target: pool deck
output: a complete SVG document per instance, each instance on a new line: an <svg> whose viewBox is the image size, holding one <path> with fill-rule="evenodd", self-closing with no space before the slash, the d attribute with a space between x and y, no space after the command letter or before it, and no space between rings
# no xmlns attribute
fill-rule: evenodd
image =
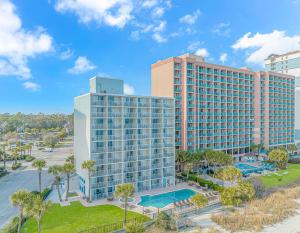
<svg viewBox="0 0 300 233"><path fill-rule="evenodd" d="M156 195L174 191L185 189L189 189L201 194L201 190L196 189L195 187L191 186L186 183L181 183L174 186L163 188L156 189L140 192L135 193L134 197L134 201L128 203L129 210L137 212L143 214L145 214L151 217L160 211L163 211L171 209L174 207L173 203L166 206L162 208L152 207L144 207L137 204L141 201L141 196L150 195ZM81 197L77 197L77 198L72 199L72 201L80 201L83 205L87 207L101 205L114 205L120 207L122 207L123 204L118 200L108 201L105 197L104 199L96 200L90 203L85 200Z"/></svg>

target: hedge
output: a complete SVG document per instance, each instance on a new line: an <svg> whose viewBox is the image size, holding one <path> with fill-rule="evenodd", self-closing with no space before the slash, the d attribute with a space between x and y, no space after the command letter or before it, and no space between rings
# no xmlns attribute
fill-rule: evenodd
<svg viewBox="0 0 300 233"><path fill-rule="evenodd" d="M44 200L48 197L51 191L51 189L47 188L46 188L42 191L41 195L40 193L41 192L35 191L30 192L35 195L40 195L43 199Z"/></svg>
<svg viewBox="0 0 300 233"><path fill-rule="evenodd" d="M13 169L11 170L15 170L19 168L20 166L21 168L21 163L17 162L16 164L14 163L13 163L11 168Z"/></svg>
<svg viewBox="0 0 300 233"><path fill-rule="evenodd" d="M30 162L34 160L36 158L30 155L28 155L25 157L25 161Z"/></svg>
<svg viewBox="0 0 300 233"><path fill-rule="evenodd" d="M222 191L224 188L221 186L212 182L212 181L207 180L200 177L196 175L190 174L189 176L189 180L192 181L197 182L199 185L204 187L207 186L207 187L216 191ZM187 174L183 173L181 173L183 177L187 177Z"/></svg>

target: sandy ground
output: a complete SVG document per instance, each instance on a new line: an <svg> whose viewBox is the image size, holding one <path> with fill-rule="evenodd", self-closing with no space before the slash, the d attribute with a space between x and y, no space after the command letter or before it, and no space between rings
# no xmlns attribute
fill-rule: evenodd
<svg viewBox="0 0 300 233"><path fill-rule="evenodd" d="M292 216L281 222L270 226L265 227L261 233L300 233L300 209L298 209L296 215ZM190 219L206 232L208 229L213 228L218 229L220 232L225 233L231 233L223 229L211 220L211 214L216 213L221 211L221 209L220 208L216 208L208 213L205 213L199 216L190 217ZM194 229L188 232L190 233L194 233ZM300 204L300 198L298 201Z"/></svg>

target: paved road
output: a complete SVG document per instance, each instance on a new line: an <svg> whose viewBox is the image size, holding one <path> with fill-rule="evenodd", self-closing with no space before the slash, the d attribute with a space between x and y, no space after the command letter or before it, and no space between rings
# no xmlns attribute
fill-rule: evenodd
<svg viewBox="0 0 300 233"><path fill-rule="evenodd" d="M22 162L22 168L15 171L10 170L10 174L1 178L0 179L0 229L7 223L9 222L11 218L17 215L18 210L11 205L9 198L11 194L20 189L26 189L30 191L38 190L38 177L36 169L31 166L32 162ZM45 159L47 163L47 167L54 165L62 165L67 157L73 152L73 143L67 143L64 147L55 148L53 152L42 152L34 148L31 154L38 159ZM45 170L42 176L42 182L43 188L49 186L52 182L53 177ZM8 168L10 168L12 162L7 162Z"/></svg>
<svg viewBox="0 0 300 233"><path fill-rule="evenodd" d="M7 223L8 223L11 218L18 214L18 210L12 207L9 199L10 195L19 189L26 189L30 191L38 190L38 176L36 170L25 170L21 171L19 170L14 172L13 172L8 175L4 177L0 178L0 229ZM43 188L44 188L51 184L52 180L52 176L47 173L47 171L43 171L42 178L42 184Z"/></svg>

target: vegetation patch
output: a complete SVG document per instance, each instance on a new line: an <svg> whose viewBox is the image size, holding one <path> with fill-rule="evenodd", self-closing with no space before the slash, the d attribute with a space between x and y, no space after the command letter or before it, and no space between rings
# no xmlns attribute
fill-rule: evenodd
<svg viewBox="0 0 300 233"><path fill-rule="evenodd" d="M58 204L54 204L45 214L42 221L41 227L42 233L74 233L96 227L122 221L124 216L123 210L118 207L110 205L103 205L99 206L87 207L82 206L80 202L72 202L71 205L62 207ZM35 220L31 218L24 225L21 232L24 233L37 233L37 224ZM149 219L147 217L140 214L134 212L128 211L127 216L128 220L140 217L145 219L145 221Z"/></svg>
<svg viewBox="0 0 300 233"><path fill-rule="evenodd" d="M259 177L259 179L266 188L269 188L281 186L285 186L295 182L298 180L300 180L300 164L289 164L287 168L279 171L275 173L262 176Z"/></svg>
<svg viewBox="0 0 300 233"><path fill-rule="evenodd" d="M299 204L296 199L300 198L300 187L294 188L276 192L265 198L253 200L245 208L241 210L237 210L233 212L229 212L221 214L216 214L212 216L212 220L223 227L225 229L231 232L248 231L257 232L262 230L264 226L274 224L282 221L288 217L296 213L296 209L299 208Z"/></svg>
<svg viewBox="0 0 300 233"><path fill-rule="evenodd" d="M216 191L222 191L224 188L221 186L212 182L212 181L207 180L200 177L196 175L189 175L189 176L188 180L196 182L201 186L203 187L207 187ZM188 176L184 173L182 173L183 178Z"/></svg>
<svg viewBox="0 0 300 233"><path fill-rule="evenodd" d="M13 163L11 168L13 169L11 170L15 170L19 168L20 166L21 168L21 163L19 162L15 163Z"/></svg>

